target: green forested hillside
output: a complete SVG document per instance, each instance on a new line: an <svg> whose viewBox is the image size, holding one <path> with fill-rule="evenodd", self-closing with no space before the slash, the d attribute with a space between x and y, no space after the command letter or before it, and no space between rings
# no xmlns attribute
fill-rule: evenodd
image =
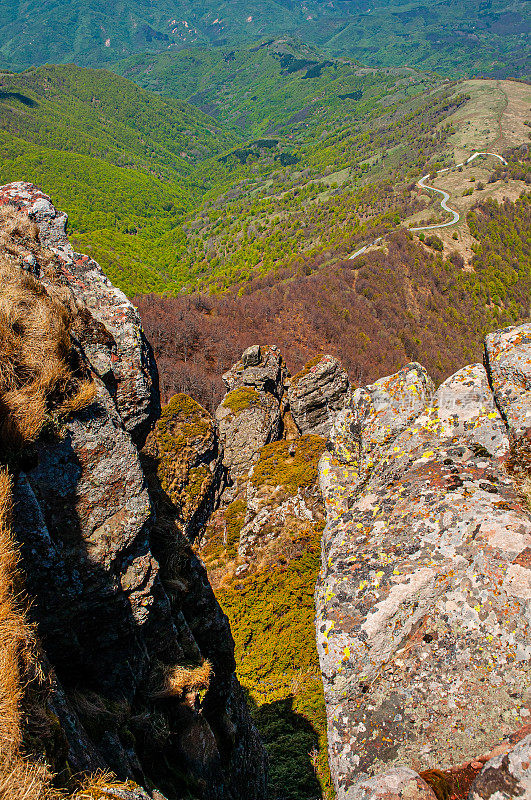
<svg viewBox="0 0 531 800"><path fill-rule="evenodd" d="M92 251L122 288L131 293L145 288L160 289L182 235L179 228L184 214L197 203L202 191L193 170L200 160L225 150L235 139L220 128L215 121L188 105L175 100L165 100L112 73L66 66L41 68L18 74L0 74L0 181L24 180L35 182L54 197L54 203L69 213L71 231L79 246Z"/></svg>
<svg viewBox="0 0 531 800"><path fill-rule="evenodd" d="M115 70L146 88L164 95L188 101L226 125L232 127L242 136L267 136L290 135L302 129L307 137L320 126L319 133L353 117L363 118L370 104L396 90L398 81L409 95L424 91L434 84L433 76L410 69L382 71L366 69L354 61L327 57L321 52L288 36L253 47L233 50L198 47L156 55L144 54L132 57L114 66Z"/></svg>
<svg viewBox="0 0 531 800"><path fill-rule="evenodd" d="M384 0L288 0L203 0L199 3L188 0L129 0L104 4L97 0L46 0L40 3L3 0L0 9L0 66L16 69L49 62L73 62L87 66L100 66L143 51L162 52L200 44L230 48L285 34L295 35L333 55L353 57L371 65L384 66L410 65L427 69L436 68L451 76L486 74L515 77L528 73L529 4L522 0L484 0L478 4L471 0L426 2L419 0L407 3Z"/></svg>
<svg viewBox="0 0 531 800"><path fill-rule="evenodd" d="M47 67L0 75L0 182L24 179L39 184L70 217L70 234L80 250L93 254L115 282L129 294L150 291L174 293L200 285L217 288L277 269L286 258L340 244L345 250L370 227L396 225L411 207L401 188L409 170L416 175L447 135L435 128L460 103L451 85L416 71L358 70L352 64L327 67L315 80L320 81L317 93L309 91L308 65L289 72L270 54L265 56L276 67L259 86L266 100L255 107L252 125L265 132L258 139L177 99L165 99L113 73L70 66ZM246 70L228 112L248 106L243 88L250 69ZM276 124L275 135L267 134L269 101Z"/></svg>

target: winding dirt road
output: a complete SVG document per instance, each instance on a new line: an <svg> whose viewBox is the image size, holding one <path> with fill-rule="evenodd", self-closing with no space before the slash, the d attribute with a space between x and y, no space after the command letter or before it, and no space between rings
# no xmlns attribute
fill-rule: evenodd
<svg viewBox="0 0 531 800"><path fill-rule="evenodd" d="M448 192L429 185L424 182L430 177L429 174L421 178L417 184L418 187L428 189L444 196L440 203L442 209L452 215L452 219L446 222L432 225L410 228L409 230L413 232L438 229L450 226L456 223L460 220L460 214L456 211L450 208L447 204L450 198ZM469 164L479 156L492 156L498 159L506 166L508 162L501 156L495 153L477 151L464 162L456 165L452 168L445 168L438 170L437 174L442 174L453 169L457 169L465 166Z"/></svg>
<svg viewBox="0 0 531 800"><path fill-rule="evenodd" d="M442 195L442 199L440 203L442 209L452 215L452 219L446 222L427 226L414 227L407 229L413 232L438 229L450 226L456 224L460 219L460 214L456 211L448 206L448 202L450 198L449 193L444 190L425 184L430 175L428 174L420 179L417 184L418 188L428 189ZM497 158L506 166L507 162L501 155L491 152L477 151L465 161L452 167L445 168L438 170L437 174L442 174L469 164L480 156L491 156ZM352 260L362 254L371 246L378 246L382 241L384 237L379 237L378 239L365 245L349 256L348 259Z"/></svg>

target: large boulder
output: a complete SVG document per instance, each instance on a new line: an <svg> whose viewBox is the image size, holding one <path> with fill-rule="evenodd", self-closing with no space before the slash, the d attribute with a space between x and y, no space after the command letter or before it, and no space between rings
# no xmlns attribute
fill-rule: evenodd
<svg viewBox="0 0 531 800"><path fill-rule="evenodd" d="M507 347L497 360L496 375L478 363L460 370L433 393L433 385L423 369L415 364L354 394L350 406L341 413L331 434L331 449L321 459L320 476L327 509L321 573L316 590L317 636L327 707L330 762L339 800L361 796L355 784L405 764L421 770L464 762L474 752L488 752L499 737L509 734L528 713L530 680L531 516L522 486L504 466L515 438L526 435L526 380L513 380L511 341L522 348L526 333L501 332ZM503 376L514 381L510 394L513 409L520 403L517 424L505 410L510 430L499 411L508 392Z"/></svg>
<svg viewBox="0 0 531 800"><path fill-rule="evenodd" d="M229 392L242 387L252 387L258 391L274 395L279 401L284 393L284 386L287 375L287 369L283 359L276 345L265 347L254 345L244 351L240 360L221 376Z"/></svg>
<svg viewBox="0 0 531 800"><path fill-rule="evenodd" d="M220 439L224 454L223 461L231 482L246 475L264 445L281 438L283 431L283 417L286 410L285 397L285 385L288 373L283 359L276 346L262 347L255 345L246 349L238 362L222 376L228 391L215 413L219 427Z"/></svg>
<svg viewBox="0 0 531 800"><path fill-rule="evenodd" d="M291 378L288 390L288 398L292 416L301 433L328 436L339 411L345 406L350 386L348 376L339 363L332 355L318 356L307 364L303 369Z"/></svg>

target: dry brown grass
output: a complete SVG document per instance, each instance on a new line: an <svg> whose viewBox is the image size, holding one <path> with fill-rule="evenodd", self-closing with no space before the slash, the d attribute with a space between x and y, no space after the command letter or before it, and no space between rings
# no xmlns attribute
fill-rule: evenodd
<svg viewBox="0 0 531 800"><path fill-rule="evenodd" d="M66 288L58 286L47 289L30 274L20 268L20 258L27 253L39 252L36 228L27 216L7 207L0 207L0 439L8 450L18 449L26 443L34 441L45 426L52 421L52 413L60 417L84 408L94 400L95 388L83 375L72 348L69 331L77 310L74 299Z"/></svg>
<svg viewBox="0 0 531 800"><path fill-rule="evenodd" d="M23 731L23 713L22 704L25 687L29 681L41 682L43 678L38 661L35 629L27 622L23 609L16 599L20 591L17 571L18 555L10 525L11 509L11 482L6 469L0 469L0 800L35 800L44 796L49 787L50 773L43 764L28 762L21 754Z"/></svg>
<svg viewBox="0 0 531 800"><path fill-rule="evenodd" d="M211 662L206 660L200 665L176 665L169 667L163 666L160 670L155 680L158 687L152 693L153 698L164 698L177 697L184 698L191 694L195 695L201 692L208 690L213 672Z"/></svg>

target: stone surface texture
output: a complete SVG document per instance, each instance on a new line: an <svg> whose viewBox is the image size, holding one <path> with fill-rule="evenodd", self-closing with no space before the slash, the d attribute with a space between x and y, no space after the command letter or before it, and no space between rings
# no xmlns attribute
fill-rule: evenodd
<svg viewBox="0 0 531 800"><path fill-rule="evenodd" d="M241 360L222 376L228 391L216 411L215 417L219 428L220 442L224 453L223 462L231 482L246 475L263 446L282 437L283 427L283 415L285 408L285 384L288 374L284 361L276 346L262 347L255 345L244 351Z"/></svg>
<svg viewBox="0 0 531 800"><path fill-rule="evenodd" d="M178 393L174 396L162 410L160 419L148 437L142 451L143 460L156 463L156 481L152 488L154 492L160 490L173 504L177 512L177 519L181 530L191 542L202 529L217 505L224 486L223 452L220 446L217 427L210 413L188 395Z"/></svg>
<svg viewBox="0 0 531 800"><path fill-rule="evenodd" d="M70 294L78 309L72 339L98 390L92 405L70 416L57 430L45 432L14 466L14 525L33 616L53 679L46 713L58 722L63 762L53 765L59 770L113 770L120 780L129 779L149 789L150 797L185 797L191 785L200 800L232 800L239 796L259 800L266 797L266 758L235 675L234 647L227 620L215 598L204 569L192 551L179 522L190 522L201 504L183 505L179 475L158 474L158 452L140 458L138 447L155 421L158 406L157 371L135 310L122 293L111 285L95 262L72 252L64 233L66 216L57 212L46 196L29 184L11 184L0 189L0 200L26 209L39 225L42 244L54 252L56 276L36 275L51 293L59 282ZM166 427L171 447L183 444L182 464L187 484L199 458L211 477L219 466L214 424L193 409L204 424L195 437L182 418ZM205 697L163 692L164 676L174 670L199 668L207 658L214 671ZM126 799L148 796L139 790Z"/></svg>
<svg viewBox="0 0 531 800"><path fill-rule="evenodd" d="M331 431L329 449L320 460L320 481L327 509L327 524L323 535L321 575L316 588L316 631L327 705L330 762L339 800L386 796L377 779L404 765L419 771L431 768L444 769L490 749L528 718L530 701L531 615L531 515L522 484L515 478L508 456L528 433L531 344L528 326L501 331L487 339L485 363L464 367L435 390L432 381L420 365L412 363L394 375L355 391Z"/></svg>
<svg viewBox="0 0 531 800"><path fill-rule="evenodd" d="M288 394L288 398L292 416L299 430L304 434L309 433L322 436L328 436L339 411L345 406L350 386L348 376L334 356L326 355L317 359L291 378Z"/></svg>
<svg viewBox="0 0 531 800"><path fill-rule="evenodd" d="M102 378L115 402L125 427L137 443L142 443L160 410L157 371L152 350L143 333L139 314L122 291L115 287L106 276L97 262L88 256L74 252L66 234L67 215L57 210L49 197L31 183L16 182L0 187L0 204L8 204L26 211L39 227L41 244L52 251L59 260L59 277L100 326L93 324L81 338L80 346L95 372ZM46 283L45 276L36 275Z"/></svg>
<svg viewBox="0 0 531 800"><path fill-rule="evenodd" d="M352 787L347 794L348 800L437 800L436 796L428 784L426 784L418 774L406 767L397 767L384 774L375 778L364 780Z"/></svg>
<svg viewBox="0 0 531 800"><path fill-rule="evenodd" d="M521 798L525 799L531 797L531 733L507 752L494 757L488 761L472 785L468 800L513 800L513 798Z"/></svg>

